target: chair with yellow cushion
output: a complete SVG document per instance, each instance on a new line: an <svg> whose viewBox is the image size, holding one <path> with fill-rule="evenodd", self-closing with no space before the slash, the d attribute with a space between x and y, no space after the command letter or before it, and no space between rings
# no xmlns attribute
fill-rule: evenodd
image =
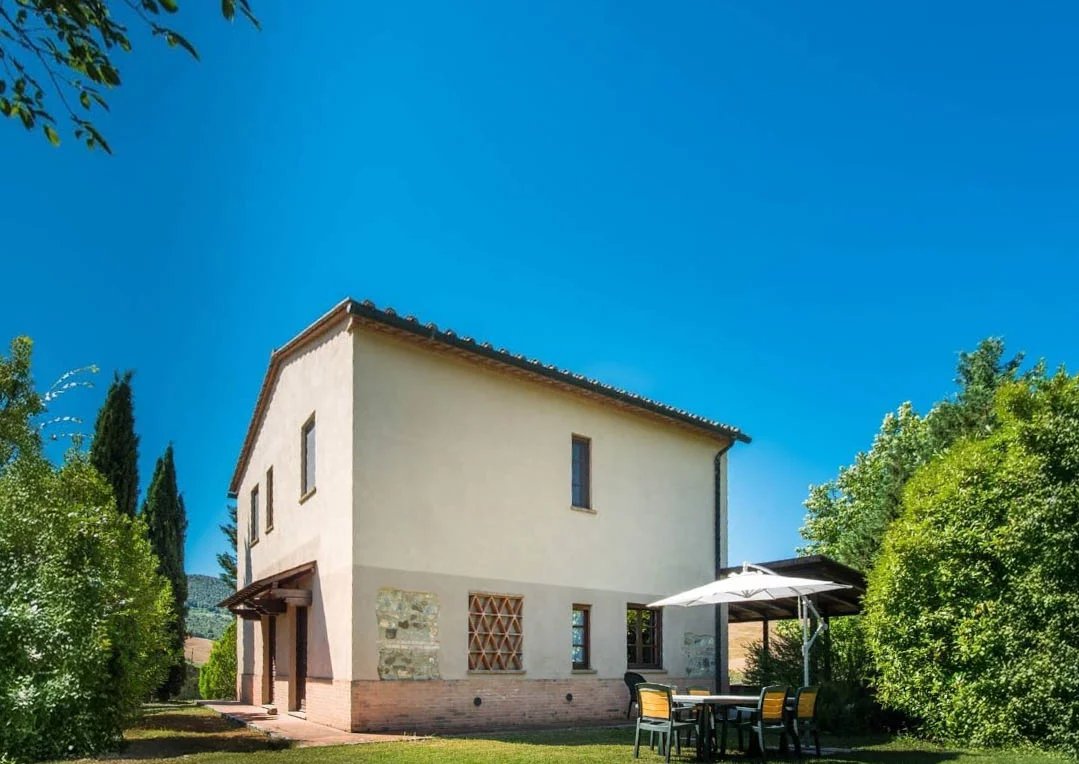
<svg viewBox="0 0 1079 764"><path fill-rule="evenodd" d="M781 685L773 685L762 689L756 708L746 707L738 707L739 716L735 724L739 732L739 743L741 743L741 731L745 730L757 736L761 760L766 762L765 732L780 732L780 747L784 748L788 734L792 734L787 714L786 707L789 688Z"/></svg>
<svg viewBox="0 0 1079 764"><path fill-rule="evenodd" d="M672 742L680 755L681 743L678 733L683 729L692 729L696 727L697 721L679 721L677 713L678 709L673 702L671 686L649 683L636 684L638 710L634 746L634 758L639 758L640 735L642 730L660 734L660 745L661 753L665 752L667 762L670 762Z"/></svg>
<svg viewBox="0 0 1079 764"><path fill-rule="evenodd" d="M817 757L821 756L819 729L817 722L817 708L820 686L800 687L796 692L794 702L790 714L790 722L797 752L800 756L801 748L801 739L805 736L812 735Z"/></svg>

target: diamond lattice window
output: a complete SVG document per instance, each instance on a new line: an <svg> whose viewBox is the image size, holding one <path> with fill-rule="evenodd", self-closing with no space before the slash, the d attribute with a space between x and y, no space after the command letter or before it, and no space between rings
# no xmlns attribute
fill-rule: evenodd
<svg viewBox="0 0 1079 764"><path fill-rule="evenodd" d="M523 633L522 620L523 598L518 596L474 593L469 595L469 650L468 669L475 671L523 671L522 652Z"/></svg>

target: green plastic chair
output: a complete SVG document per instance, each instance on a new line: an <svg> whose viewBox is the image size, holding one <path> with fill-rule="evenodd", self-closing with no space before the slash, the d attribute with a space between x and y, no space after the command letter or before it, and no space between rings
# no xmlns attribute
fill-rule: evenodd
<svg viewBox="0 0 1079 764"><path fill-rule="evenodd" d="M819 696L819 686L810 686L808 687L800 687L796 692L790 715L790 721L797 754L800 758L802 748L801 741L804 736L812 735L817 758L821 756L819 733L819 728L817 720L817 708Z"/></svg>
<svg viewBox="0 0 1079 764"><path fill-rule="evenodd" d="M680 721L692 721L697 723L698 727L687 731L687 744L697 733L700 723L700 714L707 714L711 717L707 726L711 739L713 750L717 749L716 729L712 715L712 707L704 704L679 707L678 712ZM713 694L708 687L688 687L685 694L700 696L707 696Z"/></svg>
<svg viewBox="0 0 1079 764"><path fill-rule="evenodd" d="M649 683L641 683L636 686L638 713L636 725L634 745L634 758L639 758L640 736L642 729L651 733L659 733L660 752L665 753L666 761L670 763L672 742L680 756L681 750L680 731L684 729L695 729L697 721L679 721L677 710L672 698L672 688L666 685Z"/></svg>
<svg viewBox="0 0 1079 764"><path fill-rule="evenodd" d="M761 761L766 761L765 732L776 731L780 733L780 747L785 748L787 736L792 733L786 709L786 704L790 689L782 685L773 685L762 689L756 708L746 707L738 707L738 719L734 723L738 730L740 748L742 731L746 731L757 736Z"/></svg>

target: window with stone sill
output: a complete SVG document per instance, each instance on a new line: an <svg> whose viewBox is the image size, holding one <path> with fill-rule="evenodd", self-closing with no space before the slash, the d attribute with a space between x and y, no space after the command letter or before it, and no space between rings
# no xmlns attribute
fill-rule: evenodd
<svg viewBox="0 0 1079 764"><path fill-rule="evenodd" d="M591 508L591 440L585 436L573 435L571 439L571 506L586 509Z"/></svg>
<svg viewBox="0 0 1079 764"><path fill-rule="evenodd" d="M267 534L273 530L274 524L274 498L273 467L271 466L267 471L266 475L265 520Z"/></svg>
<svg viewBox="0 0 1079 764"><path fill-rule="evenodd" d="M574 604L572 609L571 624L571 658L573 670L586 670L590 668L590 606Z"/></svg>
<svg viewBox="0 0 1079 764"><path fill-rule="evenodd" d="M657 609L651 609L641 605L629 604L627 608L627 667L631 669L662 669L662 612Z"/></svg>
<svg viewBox="0 0 1079 764"><path fill-rule="evenodd" d="M316 484L316 445L315 414L312 414L304 424L301 430L301 481L301 497L305 497L315 490Z"/></svg>
<svg viewBox="0 0 1079 764"><path fill-rule="evenodd" d="M252 490L250 495L249 540L253 543L258 541L259 537L259 489L257 485Z"/></svg>

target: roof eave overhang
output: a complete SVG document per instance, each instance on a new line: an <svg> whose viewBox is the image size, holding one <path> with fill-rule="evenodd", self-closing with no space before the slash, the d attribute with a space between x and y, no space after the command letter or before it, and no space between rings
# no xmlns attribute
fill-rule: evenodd
<svg viewBox="0 0 1079 764"><path fill-rule="evenodd" d="M217 607L226 608L238 615L249 613L257 613L271 610L264 606L264 602L279 602L283 604L310 604L310 591L292 590L276 590L282 584L287 583L313 572L316 568L316 561L311 561L254 581L218 603Z"/></svg>
<svg viewBox="0 0 1079 764"><path fill-rule="evenodd" d="M524 375L617 404L624 408L644 413L726 443L728 448L737 442L750 443L752 438L740 430L596 381L538 361L461 336L450 330L442 330L432 323L423 324L411 316L401 317L391 309L380 309L369 301L359 302L346 298L279 349L273 351L227 494L230 499L237 498L241 481L278 372L285 359L300 348L340 325L350 327L349 320L356 321L374 329L394 334L512 370Z"/></svg>

